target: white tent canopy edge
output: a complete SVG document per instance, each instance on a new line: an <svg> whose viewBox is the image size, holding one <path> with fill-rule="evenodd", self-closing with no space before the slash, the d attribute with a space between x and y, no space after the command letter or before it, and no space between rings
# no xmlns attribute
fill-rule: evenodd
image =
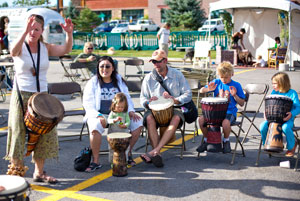
<svg viewBox="0 0 300 201"><path fill-rule="evenodd" d="M234 31L238 31L242 27L246 29L246 33L248 33L244 39L244 43L249 50L255 55L262 55L264 59L267 59L267 49L273 46L275 37L278 36L280 31L277 19L278 10L283 10L289 12L289 41L288 45L289 51L289 60L290 68L293 64L292 61L296 60L300 60L299 52L300 46L300 6L290 1L286 0L225 0L221 0L210 4L209 12L222 9L226 10L232 14L234 18Z"/></svg>

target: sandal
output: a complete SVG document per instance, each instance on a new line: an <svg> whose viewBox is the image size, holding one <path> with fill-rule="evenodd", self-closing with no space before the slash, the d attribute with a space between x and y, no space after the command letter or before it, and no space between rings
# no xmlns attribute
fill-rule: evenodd
<svg viewBox="0 0 300 201"><path fill-rule="evenodd" d="M91 163L90 163L89 167L84 171L90 173L96 171L94 170L99 169L103 166L101 164L97 164L93 162Z"/></svg>
<svg viewBox="0 0 300 201"><path fill-rule="evenodd" d="M128 155L128 159L127 163L128 165L134 167L132 166L136 166L136 162L133 160L132 155Z"/></svg>
<svg viewBox="0 0 300 201"><path fill-rule="evenodd" d="M158 167L159 168L163 167L164 166L161 155L156 153L157 154L151 157L151 161L153 162L154 166Z"/></svg>
<svg viewBox="0 0 300 201"><path fill-rule="evenodd" d="M145 163L152 163L151 157L152 157L150 154L146 153L145 154L141 154L140 157Z"/></svg>
<svg viewBox="0 0 300 201"><path fill-rule="evenodd" d="M33 181L36 182L43 182L51 184L55 184L58 183L58 180L55 178L46 174L45 170L42 175L37 175L33 174Z"/></svg>

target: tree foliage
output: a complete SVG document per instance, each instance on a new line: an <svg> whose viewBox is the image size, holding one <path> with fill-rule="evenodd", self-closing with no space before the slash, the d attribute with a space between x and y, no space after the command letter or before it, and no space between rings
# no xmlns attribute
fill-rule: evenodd
<svg viewBox="0 0 300 201"><path fill-rule="evenodd" d="M100 24L101 21L99 19L96 13L92 11L88 8L83 8L85 9L81 10L80 14L77 18L73 19L73 21L75 24L75 29L82 32L92 32L93 28Z"/></svg>
<svg viewBox="0 0 300 201"><path fill-rule="evenodd" d="M166 21L170 23L172 27L180 27L185 30L197 30L202 24L203 19L204 21L204 12L205 11L200 8L202 1L202 0L198 1L194 0L165 0L165 2L168 6L170 8L165 10Z"/></svg>
<svg viewBox="0 0 300 201"><path fill-rule="evenodd" d="M46 5L50 4L50 0L14 0L13 3L14 6L29 6L42 5L46 4Z"/></svg>
<svg viewBox="0 0 300 201"><path fill-rule="evenodd" d="M69 5L66 10L64 14L65 14L66 17L72 19L72 20L77 18L79 16L80 12L80 11L76 9L72 2L70 0Z"/></svg>
<svg viewBox="0 0 300 201"><path fill-rule="evenodd" d="M0 6L1 7L8 7L8 3L6 2L5 2L1 5Z"/></svg>

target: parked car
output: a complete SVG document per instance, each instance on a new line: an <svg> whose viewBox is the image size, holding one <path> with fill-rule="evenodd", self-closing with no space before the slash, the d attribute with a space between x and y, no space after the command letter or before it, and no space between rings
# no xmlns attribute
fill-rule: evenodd
<svg viewBox="0 0 300 201"><path fill-rule="evenodd" d="M124 33L129 32L129 24L127 23L120 23L122 24L118 24L112 29L111 33Z"/></svg>
<svg viewBox="0 0 300 201"><path fill-rule="evenodd" d="M115 27L117 25L123 23L130 23L126 20L110 20L110 22L109 23Z"/></svg>
<svg viewBox="0 0 300 201"><path fill-rule="evenodd" d="M104 32L111 32L111 31L114 27L114 25L107 22L105 22L103 23L94 29L93 28L93 32L97 34L97 33Z"/></svg>
<svg viewBox="0 0 300 201"><path fill-rule="evenodd" d="M155 24L152 20L138 20L136 24L134 25L130 24L129 26L129 30L132 31L157 31L161 28L159 26Z"/></svg>
<svg viewBox="0 0 300 201"><path fill-rule="evenodd" d="M201 28L198 29L198 31L224 31L224 26L223 22L221 18L217 18L217 19L206 20Z"/></svg>

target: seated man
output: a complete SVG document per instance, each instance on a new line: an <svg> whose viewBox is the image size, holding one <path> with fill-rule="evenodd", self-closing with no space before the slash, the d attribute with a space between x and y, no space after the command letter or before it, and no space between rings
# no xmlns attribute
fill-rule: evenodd
<svg viewBox="0 0 300 201"><path fill-rule="evenodd" d="M154 68L151 73L147 74L143 81L142 86L140 97L140 103L147 109L149 109L149 104L150 102L158 99L158 97L170 98L174 100L174 105L181 105L190 101L192 97L192 93L188 83L181 72L166 65L168 62L166 54L163 50L157 50L153 52L150 62L153 62ZM171 119L169 124L166 129L163 136L162 135L160 140L157 130L158 127L162 126L157 123L150 109L145 113L144 118L144 125L148 130L149 136L153 150L140 156L145 163L153 163L157 167L162 167L163 165L162 159L160 153L161 148L171 140L174 135L177 128L182 126L184 118L183 114L180 110L174 109L174 113ZM164 88L157 80L157 78L160 78L165 86L171 94L168 93Z"/></svg>

